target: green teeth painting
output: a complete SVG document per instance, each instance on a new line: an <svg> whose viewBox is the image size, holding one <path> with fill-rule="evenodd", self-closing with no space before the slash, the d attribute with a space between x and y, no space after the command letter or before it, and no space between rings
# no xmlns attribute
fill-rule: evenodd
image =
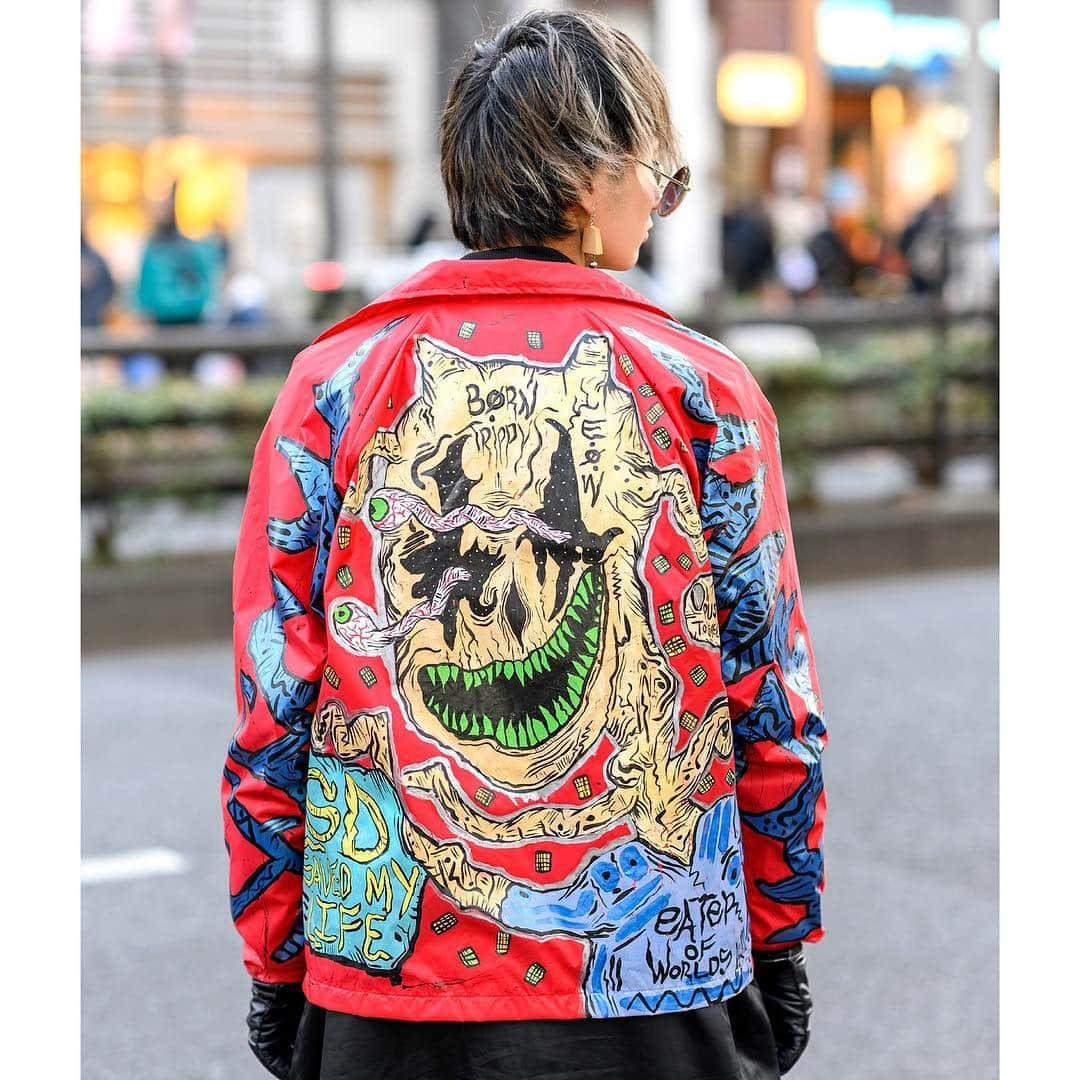
<svg viewBox="0 0 1080 1080"><path fill-rule="evenodd" d="M524 658L493 663L473 671L459 669L456 665L430 664L420 670L420 683L427 705L442 718L448 708L450 720L442 719L446 728L466 739L488 739L507 750L531 750L550 739L570 721L580 703L597 655L596 643L602 611L599 567L585 569L575 596L578 606L567 608L567 618L560 622L549 641ZM457 723L456 714L466 708L470 714L477 708L505 723L496 727ZM541 708L552 718L543 723L530 720ZM540 663L552 645L556 651L556 662ZM584 632L593 629L591 637Z"/></svg>

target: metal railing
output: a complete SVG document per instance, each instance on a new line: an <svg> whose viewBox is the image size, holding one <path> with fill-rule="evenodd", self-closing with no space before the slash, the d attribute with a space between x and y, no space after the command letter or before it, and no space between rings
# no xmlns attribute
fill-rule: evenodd
<svg viewBox="0 0 1080 1080"><path fill-rule="evenodd" d="M731 329L750 325L799 326L823 341L843 341L881 330L928 328L934 343L928 364L885 363L843 371L812 364L755 372L780 417L786 466L870 447L889 447L913 461L924 484L939 485L951 457L975 451L991 454L996 464L999 426L997 320L996 304L950 310L938 301L876 303L857 301L807 304L780 312L716 310L713 317L694 320L693 325L721 340ZM120 504L123 500L237 494L245 491L252 449L270 406L266 395L241 404L224 397L220 405L207 404L194 395L157 408L149 417L117 410L83 411L83 504L101 509L96 554L109 558ZM121 334L87 328L82 335L83 357L148 352L161 356L172 375L190 374L194 360L202 353L219 350L240 357L249 372L270 375L270 396L296 354L326 328L307 323L267 327L192 327L155 329ZM844 413L873 397L908 396L917 400L911 423L869 432L844 423L823 434L803 430L790 418L810 401L842 402ZM977 359L956 363L953 338L960 327L975 323L987 327L986 343ZM982 396L977 423L966 421L954 409L953 397L968 390Z"/></svg>
<svg viewBox="0 0 1080 1080"><path fill-rule="evenodd" d="M997 302L952 307L938 297L881 302L852 299L811 302L775 312L727 312L718 304L714 318L700 318L698 325L711 325L721 341L728 330L745 325L794 326L809 330L818 341L839 342L875 331L924 329L931 332L938 361L930 370L913 373L912 369L894 364L829 380L826 392L848 398L868 391L897 392L914 378L923 378L931 401L932 421L927 430L891 433L888 438L834 434L828 437L803 439L797 449L816 457L886 445L915 461L921 481L932 486L941 485L949 459L957 455L977 451L992 452L995 484L997 480L1000 418L999 381L999 310ZM958 366L948 362L954 351L953 339L959 327L982 323L990 335L981 363ZM987 421L974 426L955 423L951 403L954 387L972 387L987 395ZM813 389L813 378L801 384L797 373L786 372L774 380L764 371L757 376L768 397Z"/></svg>
<svg viewBox="0 0 1080 1080"><path fill-rule="evenodd" d="M981 321L996 328L999 311L996 304L975 305L952 309L939 300L909 300L892 301L838 300L808 302L777 310L727 309L719 305L690 323L720 340L733 328L748 326L793 326L807 329L819 339L836 339L860 335L869 331L925 327L935 330L946 347L952 329L962 324ZM296 322L255 327L222 327L206 325L149 328L120 332L88 327L82 331L81 348L83 357L113 354L151 353L161 356L170 370L187 371L196 357L209 351L233 353L248 365L259 358L262 371L267 361L277 360L285 371L293 356L322 333L327 326L316 322Z"/></svg>

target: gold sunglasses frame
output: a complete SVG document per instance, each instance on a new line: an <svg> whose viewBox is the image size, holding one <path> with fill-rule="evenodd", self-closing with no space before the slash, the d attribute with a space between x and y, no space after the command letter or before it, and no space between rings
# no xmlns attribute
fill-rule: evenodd
<svg viewBox="0 0 1080 1080"><path fill-rule="evenodd" d="M643 165L656 175L662 177L666 180L677 185L683 189L676 204L669 213L673 212L692 189L689 179L689 165L679 166L688 170L688 178L686 182L681 181L674 177L664 173L653 163L646 162L640 159L633 159L638 163ZM660 198L662 199L664 189L660 189Z"/></svg>

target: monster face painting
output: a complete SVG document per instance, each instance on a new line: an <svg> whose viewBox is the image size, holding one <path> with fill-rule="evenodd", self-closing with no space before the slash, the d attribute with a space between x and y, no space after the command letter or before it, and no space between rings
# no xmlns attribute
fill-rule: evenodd
<svg viewBox="0 0 1080 1080"><path fill-rule="evenodd" d="M417 597L439 597L439 610L413 622L395 644L400 685L417 725L494 782L521 789L537 789L565 772L595 740L604 726L616 668L609 610L620 580L632 571L633 553L662 489L636 426L632 401L609 382L610 344L598 335L583 335L567 364L558 368L507 362L476 362L422 337L417 344L421 394L401 418L382 484L367 497L368 520L383 533L382 569L390 607L404 613L414 609ZM334 622L343 637L349 622ZM440 587L451 602L442 605Z"/></svg>
<svg viewBox="0 0 1080 1080"><path fill-rule="evenodd" d="M660 905L651 918L703 877L696 841L703 808L693 799L718 749L731 754L731 725L723 691L715 695L684 747L677 751L679 683L651 627L642 565L646 539L664 505L700 564L708 559L693 494L682 468L655 465L632 396L613 376L614 353L609 335L583 331L560 366L504 357L472 357L424 335L416 339L417 391L391 431L379 431L364 450L343 507L377 536L377 568L386 614L381 620L359 597L340 595L329 604L328 627L337 643L356 656L382 656L392 669L410 722L438 748L429 762L407 768L401 779L414 794L430 799L462 838L492 844L583 838L625 822L639 836L642 882L628 874L629 904ZM611 785L593 799L567 806L543 802L502 818L487 815L463 792L444 759L451 757L506 793L551 790L593 749L604 734L615 747L606 769ZM531 924L521 898L530 887L495 875L486 894L477 897L465 855L446 873L445 847L413 832L417 858L437 884L462 907L475 906L508 927L555 930L554 922ZM634 979L627 957L630 939L608 942L600 907L591 901L594 919L562 924L560 932L588 939L594 977L618 956L625 994L605 997L604 1014L624 1012L634 1000L647 1011L678 1006L683 990ZM722 944L705 968L710 984L730 989L749 965L741 878L726 904ZM700 578L689 586L681 604L687 627L719 658L715 598ZM575 911L600 878L597 861L573 889ZM643 975L660 948L645 935L635 948ZM570 909L534 889L529 902L534 911ZM730 858L738 843L728 795L724 837Z"/></svg>
<svg viewBox="0 0 1080 1080"><path fill-rule="evenodd" d="M564 776L606 729L622 751L609 771L620 780L618 790L592 819L593 829L624 813L664 845L679 837L678 856L687 859L694 818L688 799L712 753L710 738L726 721L726 704L718 699L689 753L672 760L676 682L649 629L638 563L647 532L667 495L672 517L702 560L707 556L692 492L680 468L657 469L646 446L632 396L613 379L611 340L603 334L583 332L562 366L531 364L506 358L474 359L426 337L417 339L418 393L391 433L380 432L364 459L383 472L378 480L359 477L344 505L380 533L379 575L394 624L379 629L361 603L346 596L334 601L329 616L332 635L353 652L391 647L399 685L413 722L444 749L499 786L530 792ZM456 802L442 762L410 775L409 782L448 802ZM563 836L581 831L583 821L565 820ZM504 839L522 835L520 823L506 826ZM492 832L476 819L474 834Z"/></svg>

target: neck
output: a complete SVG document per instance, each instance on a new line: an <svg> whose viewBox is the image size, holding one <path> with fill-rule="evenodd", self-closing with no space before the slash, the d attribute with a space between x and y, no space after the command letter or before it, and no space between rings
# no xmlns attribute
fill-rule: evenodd
<svg viewBox="0 0 1080 1080"><path fill-rule="evenodd" d="M544 245L560 252L579 265L586 266L588 262L581 250L581 243L580 234L556 240L547 240Z"/></svg>
<svg viewBox="0 0 1080 1080"><path fill-rule="evenodd" d="M581 266L587 266L588 262L581 249L581 233L568 237L556 239L547 239L541 242L540 246L555 250L563 254L572 261ZM509 242L506 246L522 246L514 242Z"/></svg>

